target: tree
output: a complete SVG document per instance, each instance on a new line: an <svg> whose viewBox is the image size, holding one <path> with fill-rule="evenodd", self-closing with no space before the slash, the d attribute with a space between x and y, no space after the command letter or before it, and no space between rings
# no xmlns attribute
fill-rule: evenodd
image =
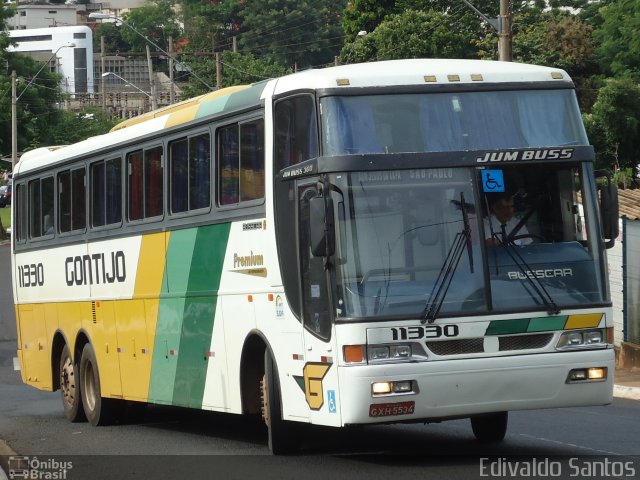
<svg viewBox="0 0 640 480"><path fill-rule="evenodd" d="M594 32L595 41L599 45L598 52L601 65L604 71L616 76L628 75L640 81L640 43L637 38L640 30L640 2L636 0L618 0L603 7L600 11L603 21L602 26Z"/></svg>
<svg viewBox="0 0 640 480"><path fill-rule="evenodd" d="M433 10L427 12L411 10L407 10L402 13L388 15L385 20L371 33L359 38L344 47L340 57L342 62L349 63L406 58L476 58L476 50L473 44L473 37L470 33L456 28L456 17Z"/></svg>
<svg viewBox="0 0 640 480"><path fill-rule="evenodd" d="M622 169L636 166L640 157L640 87L635 80L628 77L608 79L605 84L599 91L591 113L584 115L585 124L591 142L595 147L599 165L617 169Z"/></svg>
<svg viewBox="0 0 640 480"><path fill-rule="evenodd" d="M182 32L173 7L175 2L171 0L151 0L143 6L132 10L123 16L125 22L164 50L168 51L168 38L172 37L175 39L179 38ZM124 25L121 29L121 36L131 47L134 51L144 51L149 43L132 29ZM150 48L154 51L154 46Z"/></svg>
<svg viewBox="0 0 640 480"><path fill-rule="evenodd" d="M110 119L108 115L101 109L93 107L89 107L77 112L66 110L61 110L57 123L51 126L50 136L54 144L68 144L75 143L90 137L107 133L117 122Z"/></svg>
<svg viewBox="0 0 640 480"><path fill-rule="evenodd" d="M347 41L355 41L359 31L373 32L383 21L387 15L399 13L401 12L397 9L395 0L353 0L348 3L344 13L342 24Z"/></svg>
<svg viewBox="0 0 640 480"><path fill-rule="evenodd" d="M344 34L341 25L341 17L346 1L342 0L245 0L239 13L238 41L240 49L243 53L252 53L256 58L264 57L289 68L295 64L303 68L331 63L342 47Z"/></svg>
<svg viewBox="0 0 640 480"><path fill-rule="evenodd" d="M227 50L222 54L222 79L223 87L255 83L259 81L284 75L291 73L291 69L286 68L268 59L255 58L252 54L237 53ZM212 83L215 83L215 62L211 58L198 61L189 62L191 66L196 66L200 69L195 73L213 77ZM194 80L183 88L183 96L188 98L205 93L207 91L203 84Z"/></svg>
<svg viewBox="0 0 640 480"><path fill-rule="evenodd" d="M101 48L101 37L104 37L105 41L105 49L106 53L113 53L128 52L132 50L131 45L123 38L122 34L123 30L127 30L127 27L122 27L118 26L113 22L103 22L98 25L93 32L93 46L94 52L100 52Z"/></svg>

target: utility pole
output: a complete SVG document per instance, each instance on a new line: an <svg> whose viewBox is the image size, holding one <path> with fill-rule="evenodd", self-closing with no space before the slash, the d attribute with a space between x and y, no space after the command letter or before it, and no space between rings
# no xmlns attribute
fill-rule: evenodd
<svg viewBox="0 0 640 480"><path fill-rule="evenodd" d="M105 77L104 75L106 70L105 67L105 37L101 35L100 41L100 45L101 51L100 55L101 59L101 71L100 88L101 102L102 110L106 112L106 104L105 81Z"/></svg>
<svg viewBox="0 0 640 480"><path fill-rule="evenodd" d="M219 52L215 52L216 70L216 81L217 89L221 89L222 87L222 68L221 53Z"/></svg>
<svg viewBox="0 0 640 480"><path fill-rule="evenodd" d="M148 45L146 45L147 60L148 64L149 75L151 95L152 110L156 110L158 108L157 101L157 97L155 85L154 75L152 63L151 58L150 49Z"/></svg>
<svg viewBox="0 0 640 480"><path fill-rule="evenodd" d="M170 88L170 97L169 101L170 105L175 104L175 98L174 75L174 57L173 40L170 36L168 40L169 44L169 66Z"/></svg>
<svg viewBox="0 0 640 480"><path fill-rule="evenodd" d="M499 60L510 62L512 61L512 47L511 24L511 0L500 0L500 6L499 23L500 27L498 48L499 52Z"/></svg>
<svg viewBox="0 0 640 480"><path fill-rule="evenodd" d="M512 61L512 47L511 24L511 0L500 0L500 13L498 18L489 18L472 5L468 0L461 0L477 17L489 24L498 35L499 39L498 44L499 61Z"/></svg>
<svg viewBox="0 0 640 480"><path fill-rule="evenodd" d="M234 36L232 38L232 49L233 53L237 53L238 51L237 42L237 38L238 37Z"/></svg>
<svg viewBox="0 0 640 480"><path fill-rule="evenodd" d="M17 78L15 70L13 70L11 76L12 99L11 108L12 117L11 126L12 152L12 173L14 169L17 162L17 103L16 80Z"/></svg>

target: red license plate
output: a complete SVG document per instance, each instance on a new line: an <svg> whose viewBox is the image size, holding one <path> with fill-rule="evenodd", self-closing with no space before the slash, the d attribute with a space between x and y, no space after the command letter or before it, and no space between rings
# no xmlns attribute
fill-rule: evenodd
<svg viewBox="0 0 640 480"><path fill-rule="evenodd" d="M369 417L381 417L413 414L415 409L415 401L410 401L408 402L376 404L371 404L369 410Z"/></svg>

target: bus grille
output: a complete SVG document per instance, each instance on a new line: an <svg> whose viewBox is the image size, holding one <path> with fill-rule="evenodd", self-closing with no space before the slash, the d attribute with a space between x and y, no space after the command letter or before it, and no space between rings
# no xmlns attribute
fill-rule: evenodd
<svg viewBox="0 0 640 480"><path fill-rule="evenodd" d="M440 356L445 356L484 353L484 338L472 338L470 339L436 341L430 341L426 342L427 348L434 354ZM498 338L499 351L503 352L508 351L539 349L546 347L553 338L553 333L542 333L544 334L520 335L502 336Z"/></svg>
<svg viewBox="0 0 640 480"><path fill-rule="evenodd" d="M473 338L469 339L437 341L426 342L426 346L433 353L440 356L454 355L458 355L484 352L483 338Z"/></svg>
<svg viewBox="0 0 640 480"><path fill-rule="evenodd" d="M531 349L539 349L547 346L553 337L553 333L545 333L543 334L519 335L499 337L499 351L507 351Z"/></svg>

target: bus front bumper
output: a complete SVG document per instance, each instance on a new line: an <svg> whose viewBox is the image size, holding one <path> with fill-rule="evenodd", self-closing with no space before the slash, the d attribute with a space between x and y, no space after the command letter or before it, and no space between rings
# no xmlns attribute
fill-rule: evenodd
<svg viewBox="0 0 640 480"><path fill-rule="evenodd" d="M355 366L344 366L340 367L342 425L433 420L465 417L486 413L505 411L608 404L612 401L615 364L613 349L453 360L416 363ZM394 393L383 395L374 395L371 388L375 382L411 381L414 391L410 393ZM568 382L569 372L575 369L600 368L606 368L606 379Z"/></svg>

